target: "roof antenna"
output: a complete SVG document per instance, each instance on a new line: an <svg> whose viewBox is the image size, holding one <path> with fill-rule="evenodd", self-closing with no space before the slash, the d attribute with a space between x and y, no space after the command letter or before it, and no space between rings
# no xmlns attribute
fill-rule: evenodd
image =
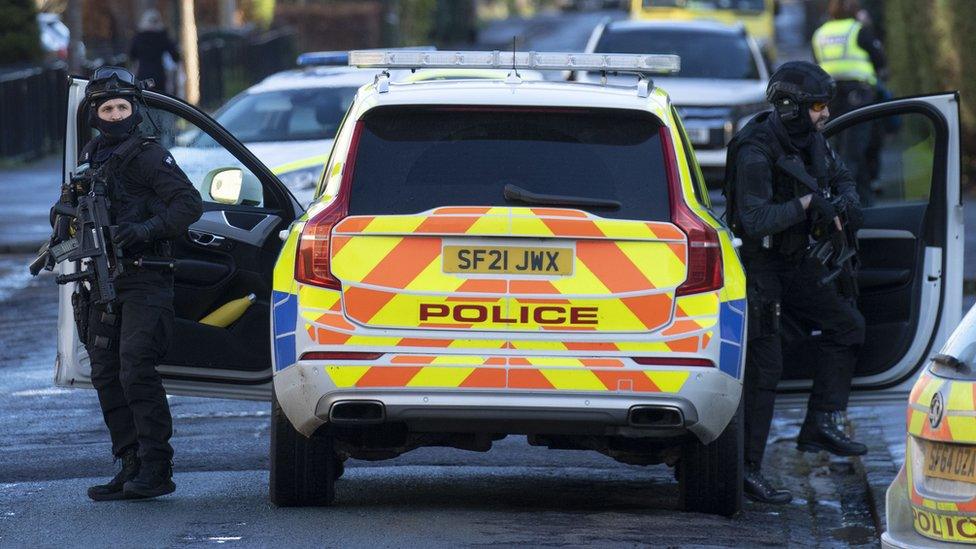
<svg viewBox="0 0 976 549"><path fill-rule="evenodd" d="M513 52L512 65L512 69L516 78L521 78L517 68L516 61L516 50L517 36L513 34Z"/></svg>

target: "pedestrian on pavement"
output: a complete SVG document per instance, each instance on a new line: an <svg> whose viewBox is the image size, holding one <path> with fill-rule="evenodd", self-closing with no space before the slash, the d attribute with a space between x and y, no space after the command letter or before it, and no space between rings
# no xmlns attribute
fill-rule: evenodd
<svg viewBox="0 0 976 549"><path fill-rule="evenodd" d="M154 83L153 89L160 92L171 93L167 86L167 75L163 61L164 55L168 53L176 64L180 61L180 56L163 23L160 13L154 9L149 9L143 13L139 26L139 31L132 40L129 59L133 60L136 74L139 80L153 79Z"/></svg>
<svg viewBox="0 0 976 549"><path fill-rule="evenodd" d="M865 324L853 297L842 294L834 283L822 283L828 269L809 252L813 234L830 234L842 227L840 219L847 218L855 231L862 217L853 178L820 133L830 114L827 104L834 95L835 83L820 67L808 62L788 62L771 77L766 96L775 109L756 116L734 138L729 146L725 183L729 224L742 241L741 256L746 272L749 313L747 355L744 382L745 436L745 494L755 501L784 504L792 500L790 492L773 488L760 471L772 417L777 387L783 371L783 343L780 332L781 314L799 322L807 334L819 329L819 358L807 411L796 445L802 451L827 451L841 456L864 455L867 447L850 439L838 423L838 413L846 410L858 349L864 340Z"/></svg>
<svg viewBox="0 0 976 549"><path fill-rule="evenodd" d="M857 0L831 0L828 9L830 20L815 31L812 40L813 54L816 61L836 82L837 94L829 106L834 116L840 116L858 108L875 102L884 94L883 81L886 75L886 59L882 44L870 24L865 24L866 16ZM873 165L879 152L880 127L870 123L862 123L843 133L835 144L837 151L853 174L862 203L869 206L873 199L870 185L873 178Z"/></svg>
<svg viewBox="0 0 976 549"><path fill-rule="evenodd" d="M163 259L171 257L170 240L183 234L202 214L202 198L168 151L153 140L142 136L138 127L143 115L139 99L141 90L133 75L121 67L99 67L86 89L85 105L89 110L89 124L100 132L81 151L78 165L86 163L106 180L110 200L109 215L117 228L112 239L122 252L123 273L114 280L117 300L105 305L89 304L85 323L79 322L79 333L91 360L92 379L111 438L113 456L122 463L119 473L108 483L88 488L88 496L95 501L157 497L176 490L172 478L172 419L162 382L156 368L169 346L174 320L172 271L139 267L141 259ZM86 300L84 286L79 284L77 300Z"/></svg>

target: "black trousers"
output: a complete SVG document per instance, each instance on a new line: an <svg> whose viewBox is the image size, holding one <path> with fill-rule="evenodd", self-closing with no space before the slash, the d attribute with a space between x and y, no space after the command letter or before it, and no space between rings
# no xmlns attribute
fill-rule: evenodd
<svg viewBox="0 0 976 549"><path fill-rule="evenodd" d="M92 366L92 381L97 392L104 419L111 436L113 455L118 456L129 447L137 447L139 457L145 461L170 461L174 453L169 443L172 433L172 420L164 388L156 367L168 349L173 328L172 288L121 281L127 283L117 285L118 299L109 306L91 306L89 314L88 335L86 343Z"/></svg>
<svg viewBox="0 0 976 549"><path fill-rule="evenodd" d="M745 429L745 460L756 465L761 464L773 415L777 387L783 372L782 339L780 333L772 333L769 324L763 329L762 318L755 318L755 311L779 301L783 313L800 322L805 329L821 331L820 348L808 410L832 412L846 410L858 350L865 337L864 319L853 302L839 295L834 285L820 286L817 282L826 273L819 265L807 263L798 265L764 263L752 266L746 257L747 294L750 305L750 326L744 381Z"/></svg>

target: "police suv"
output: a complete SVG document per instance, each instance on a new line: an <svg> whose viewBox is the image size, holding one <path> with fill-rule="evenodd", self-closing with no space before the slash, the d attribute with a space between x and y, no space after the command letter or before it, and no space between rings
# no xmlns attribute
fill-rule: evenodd
<svg viewBox="0 0 976 549"><path fill-rule="evenodd" d="M205 215L176 243L175 342L159 368L169 393L269 400L272 408L270 498L281 506L332 504L345 459L388 459L418 447L436 445L483 451L507 435L527 435L530 445L595 450L627 463L675 465L685 508L731 516L741 508L742 442L741 402L746 322L745 280L732 234L712 213L703 178L680 117L652 76L677 71L680 59L669 55L370 51L351 53L350 64L383 72L355 94L307 212L252 152L210 117L177 99L148 92L145 98L164 145L184 131L203 131L214 141L212 155L181 163L205 200ZM937 348L960 315L961 250L957 98L952 94L895 101L862 109L835 121L831 133L892 116L901 119L904 136L891 144L904 153L890 173L893 199L868 208L862 232L861 307L867 317L869 340L857 372L855 398L902 398L931 349ZM71 319L70 286L61 290L56 384L90 388L90 366ZM802 400L815 367L817 335L798 327L791 341L784 392ZM634 86L524 80L519 70L627 71L642 75ZM391 82L385 70L510 69L506 79ZM65 174L91 132L84 126L83 79L70 82ZM215 308L253 292L256 302L225 328L198 322ZM896 186L908 178L913 189L927 183L925 198L897 199Z"/></svg>

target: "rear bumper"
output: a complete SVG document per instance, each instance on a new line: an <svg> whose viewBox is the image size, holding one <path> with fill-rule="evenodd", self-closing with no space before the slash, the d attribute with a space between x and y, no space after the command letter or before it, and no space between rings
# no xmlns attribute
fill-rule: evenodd
<svg viewBox="0 0 976 549"><path fill-rule="evenodd" d="M400 388L336 387L324 372L325 364L309 361L301 361L291 367L275 373L275 392L283 410L296 429L308 436L332 420L343 421L335 413L337 403L375 403L382 412L380 416L372 414L362 423L403 422L415 431L526 434L596 434L638 437L668 437L690 432L704 443L712 442L723 431L737 408L741 393L741 382L714 368L689 368L688 379L678 392L637 393L626 391L602 392L504 389L478 390L447 388ZM644 410L642 421L635 420L636 409Z"/></svg>
<svg viewBox="0 0 976 549"><path fill-rule="evenodd" d="M921 549L937 547L962 547L966 545L938 541L921 535L915 529L913 521L913 513L909 495L908 476L904 464L895 479L889 487L886 494L886 514L887 530L881 536L881 546L886 549Z"/></svg>
<svg viewBox="0 0 976 549"><path fill-rule="evenodd" d="M679 397L638 398L620 395L589 395L490 393L434 393L419 391L373 391L336 392L322 396L315 408L315 416L324 421L339 424L365 424L385 421L406 423L412 431L457 432L489 432L498 431L514 434L580 434L648 436L669 436L682 433L699 422L697 409L686 399ZM356 420L345 419L335 412L350 403L375 403L382 412L378 419Z"/></svg>

